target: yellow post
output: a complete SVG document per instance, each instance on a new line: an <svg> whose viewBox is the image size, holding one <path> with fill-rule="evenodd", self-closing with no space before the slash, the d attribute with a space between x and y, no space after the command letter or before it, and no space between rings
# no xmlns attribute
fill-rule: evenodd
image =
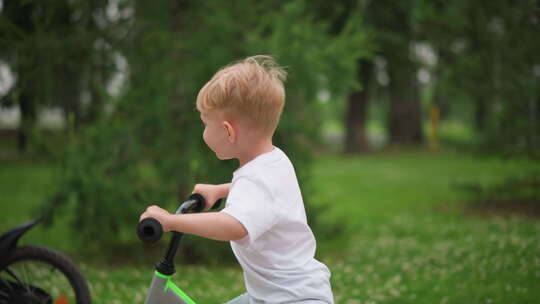
<svg viewBox="0 0 540 304"><path fill-rule="evenodd" d="M432 103L430 107L431 119L431 127L429 141L429 148L434 151L438 149L439 145L438 132L438 124L440 116L440 113L438 105L434 103Z"/></svg>

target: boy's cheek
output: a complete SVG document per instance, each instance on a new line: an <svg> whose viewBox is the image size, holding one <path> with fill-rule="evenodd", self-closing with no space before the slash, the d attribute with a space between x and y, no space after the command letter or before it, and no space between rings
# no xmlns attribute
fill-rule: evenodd
<svg viewBox="0 0 540 304"><path fill-rule="evenodd" d="M203 136L203 140L209 149L215 152L216 152L210 140L211 139L207 137L209 136Z"/></svg>
<svg viewBox="0 0 540 304"><path fill-rule="evenodd" d="M203 131L203 135L202 138L203 136L203 140L208 146L208 136L206 130L206 128L204 132Z"/></svg>

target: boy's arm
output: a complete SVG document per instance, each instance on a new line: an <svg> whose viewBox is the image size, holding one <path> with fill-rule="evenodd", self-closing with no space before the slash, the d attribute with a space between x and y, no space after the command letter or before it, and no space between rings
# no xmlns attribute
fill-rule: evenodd
<svg viewBox="0 0 540 304"><path fill-rule="evenodd" d="M211 239L224 241L237 240L247 236L247 231L243 225L235 218L224 212L195 213L189 214L171 214L165 210L155 205L149 207L140 217L140 221L147 217L152 217L158 220L162 225L165 231L177 231L200 236ZM220 198L228 196L231 183L217 185L197 184L193 192L201 194L206 200L205 210L208 210L214 203Z"/></svg>
<svg viewBox="0 0 540 304"><path fill-rule="evenodd" d="M244 226L235 218L223 212L208 212L210 213L186 214L170 214L164 217L164 221L162 222L166 231L177 231L195 235L215 240L226 241L237 240L245 237L248 233Z"/></svg>
<svg viewBox="0 0 540 304"><path fill-rule="evenodd" d="M231 186L231 183L225 183L227 184L223 184L217 185L220 187L221 193L220 198L225 197L227 197L229 195L229 191Z"/></svg>

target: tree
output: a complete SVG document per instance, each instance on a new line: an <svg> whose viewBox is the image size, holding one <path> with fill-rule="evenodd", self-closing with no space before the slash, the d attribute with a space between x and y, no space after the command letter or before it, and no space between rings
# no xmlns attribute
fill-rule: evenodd
<svg viewBox="0 0 540 304"><path fill-rule="evenodd" d="M361 82L363 88L355 90L349 95L346 113L346 125L345 148L345 153L354 153L369 151L369 145L367 137L366 126L369 98L369 90L374 72L373 69L373 62L366 60L360 60L358 64L358 78Z"/></svg>
<svg viewBox="0 0 540 304"><path fill-rule="evenodd" d="M421 1L419 13L420 27L424 28L424 38L435 48L439 58L436 68L439 74L437 87L448 91L459 92L465 101L472 101L473 123L484 144L492 149L536 153L540 147L538 141L539 126L536 122L538 115L538 73L540 44L536 38L540 25L538 19L539 4L535 1L523 1L511 6L505 1L456 1L451 4L441 1Z"/></svg>
<svg viewBox="0 0 540 304"><path fill-rule="evenodd" d="M360 15L353 15L364 30L369 33L372 56L363 59L357 63L358 78L363 85L361 89L354 90L349 97L345 119L346 131L345 150L351 152L364 151L368 148L365 131L366 114L368 107L368 102L374 94L371 90L375 87L375 83L370 80L374 78L375 62L376 57L382 58L387 64L387 73L390 77L389 94L389 125L388 129L391 144L417 144L422 142L423 138L421 126L421 108L418 83L416 78L418 65L411 53L411 46L415 41L417 35L414 26L415 11L416 7L414 1L402 1L398 2L381 0L377 1L357 1L356 5Z"/></svg>
<svg viewBox="0 0 540 304"><path fill-rule="evenodd" d="M377 26L379 35L378 40L382 54L387 63L390 82L389 88L390 98L389 129L390 144L418 144L422 142L423 136L421 125L421 106L417 73L418 65L412 53L412 47L417 35L414 27L416 6L414 1L401 1L397 3L392 1L377 1L372 3L373 14L372 19Z"/></svg>
<svg viewBox="0 0 540 304"><path fill-rule="evenodd" d="M47 106L58 106L64 110L66 121L73 121L71 127L79 125L83 120L90 121L97 118L103 104L100 99L102 94L98 89L104 87L114 69L112 65L111 24L118 25L118 21L109 22L104 14L108 1L72 1L58 0L45 3L41 1L21 1L10 0L4 1L0 21L0 32L3 38L0 42L0 59L8 64L16 76L16 82L3 104L11 103L19 106L21 114L18 143L20 151L26 150L30 138L36 140L35 122L40 108ZM89 98L84 103L82 97L86 94ZM100 47L105 44L109 47Z"/></svg>
<svg viewBox="0 0 540 304"><path fill-rule="evenodd" d="M364 40L358 41L357 48L363 53L357 60L356 67L357 71L355 77L357 83L346 95L346 103L344 111L342 114L345 132L344 143L344 153L355 153L369 151L369 145L366 132L366 125L368 110L369 92L371 79L373 74L373 65L371 55L373 50L373 46L368 35L364 34ZM339 36L348 31L355 31L361 33L367 33L364 23L364 10L362 5L363 1L353 0L342 0L337 2L319 1L314 2L315 9L318 19L324 20L329 23L330 34L334 36Z"/></svg>
<svg viewBox="0 0 540 304"><path fill-rule="evenodd" d="M233 61L253 54L270 54L289 69L289 79L286 84L287 100L284 113L275 137L275 144L285 149L293 161L308 205L311 191L309 184L311 149L316 143L320 125L319 109L316 100L317 91L322 87L344 96L354 84L354 63L361 54L357 49L360 33L347 32L335 37L328 35L327 25L316 22L305 1L298 0L280 4L270 1L253 2L245 0L239 3L185 1L173 3L165 2L159 4L142 1L133 2L135 13L127 36L119 48L130 66L125 88L111 103L115 105L112 112L74 137L64 159L64 176L61 185L50 203L77 209L74 219L81 236L93 239L96 244L127 242L133 239L133 221L145 206L154 202L171 209L190 193L195 182L216 183L227 182L236 165L233 161L219 162L201 139L202 127L195 106L195 98L198 91L219 68ZM103 235L103 228L112 233Z"/></svg>

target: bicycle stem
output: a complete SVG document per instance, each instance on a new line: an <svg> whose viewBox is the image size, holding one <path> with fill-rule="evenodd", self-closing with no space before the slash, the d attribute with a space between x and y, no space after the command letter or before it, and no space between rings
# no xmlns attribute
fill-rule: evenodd
<svg viewBox="0 0 540 304"><path fill-rule="evenodd" d="M164 258L160 263L156 264L155 269L159 272L165 275L171 275L175 273L174 259L175 257L181 242L181 240L184 234L180 232L174 231L172 233L173 235L169 244L166 254ZM200 202L196 199L190 199L181 204L181 205L174 214L181 214L188 213L190 209Z"/></svg>

